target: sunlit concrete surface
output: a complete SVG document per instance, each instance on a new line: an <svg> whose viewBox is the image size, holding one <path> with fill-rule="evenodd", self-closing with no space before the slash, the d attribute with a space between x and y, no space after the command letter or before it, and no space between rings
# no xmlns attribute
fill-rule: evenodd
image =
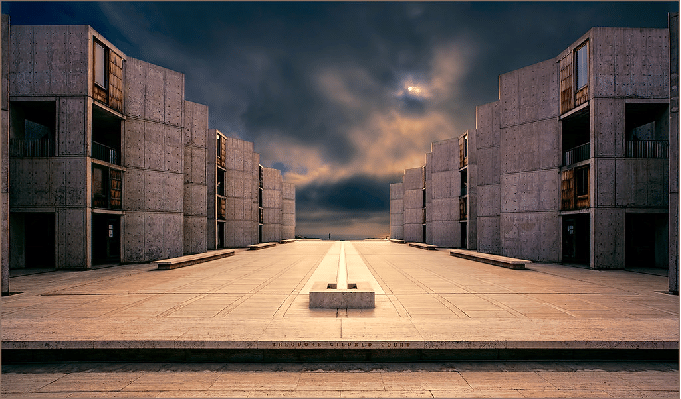
<svg viewBox="0 0 681 399"><path fill-rule="evenodd" d="M390 363L372 364L368 363L258 364L231 364L209 363L200 364L138 363L62 363L15 365L3 366L2 396L6 398L23 397L95 398L100 397L307 397L349 398L354 397L371 397L450 398L454 397L575 398L649 397L660 398L679 398L678 364L664 363L640 363L508 362L457 362L453 363Z"/></svg>
<svg viewBox="0 0 681 399"><path fill-rule="evenodd" d="M603 271L552 264L529 264L527 270L513 270L452 257L447 250L427 251L386 241L345 242L348 258L361 259L371 277L377 284L375 309L309 309L307 292L314 280L328 278L319 263L340 244L326 241L300 241L257 251L238 250L232 257L173 270L157 270L152 264L137 264L82 271L61 271L11 277L10 290L21 294L2 297L2 349L176 348L265 349L301 346L329 349L367 346L373 349L402 347L412 349L597 349L601 348L658 349L679 349L679 296L667 295L667 277L620 270Z"/></svg>

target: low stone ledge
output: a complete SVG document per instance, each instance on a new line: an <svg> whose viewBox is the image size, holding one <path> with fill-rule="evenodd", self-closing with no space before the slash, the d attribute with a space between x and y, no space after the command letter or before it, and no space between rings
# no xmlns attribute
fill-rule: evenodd
<svg viewBox="0 0 681 399"><path fill-rule="evenodd" d="M295 240L293 239L285 239L278 242L281 244L286 244L295 242Z"/></svg>
<svg viewBox="0 0 681 399"><path fill-rule="evenodd" d="M405 244L405 241L401 239L390 239L390 241L394 243Z"/></svg>
<svg viewBox="0 0 681 399"><path fill-rule="evenodd" d="M431 250L436 250L438 246L423 243L419 243L413 242L408 244L410 245L408 246L415 247L420 249Z"/></svg>
<svg viewBox="0 0 681 399"><path fill-rule="evenodd" d="M167 259L155 261L152 263L158 266L156 267L161 270L168 270L210 261L220 259L234 255L235 251L230 249L224 249L222 250L218 250L202 253Z"/></svg>
<svg viewBox="0 0 681 399"><path fill-rule="evenodd" d="M526 264L533 263L530 261L521 259L506 257L499 255L490 254L474 251L459 249L450 250L450 255L456 257L479 262L508 268L515 270L520 270L525 269Z"/></svg>
<svg viewBox="0 0 681 399"><path fill-rule="evenodd" d="M277 245L277 243L275 242L268 242L266 243L262 243L249 245L247 248L249 249L247 250L258 250L270 247Z"/></svg>

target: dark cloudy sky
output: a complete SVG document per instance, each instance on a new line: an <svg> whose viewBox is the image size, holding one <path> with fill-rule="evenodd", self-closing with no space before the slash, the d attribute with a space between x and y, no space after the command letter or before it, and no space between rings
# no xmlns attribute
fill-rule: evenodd
<svg viewBox="0 0 681 399"><path fill-rule="evenodd" d="M2 12L10 15L12 24L89 24L127 55L184 73L187 99L210 106L210 126L227 134L254 142L263 164L281 169L286 179L297 184L297 234L350 239L389 234L389 183L398 182L404 169L421 166L432 141L455 137L475 126L475 107L498 99L498 75L556 56L593 26L667 27L667 12L678 12L678 2L432 2L323 3L193 2L76 2L54 3L2 2Z"/></svg>

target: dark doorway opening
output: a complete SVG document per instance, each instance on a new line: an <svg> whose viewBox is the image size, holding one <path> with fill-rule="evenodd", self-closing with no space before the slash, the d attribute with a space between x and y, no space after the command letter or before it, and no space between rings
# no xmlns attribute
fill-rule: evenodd
<svg viewBox="0 0 681 399"><path fill-rule="evenodd" d="M217 230L217 248L224 248L225 246L224 240L225 234L225 223L223 222L218 222L217 225L218 229Z"/></svg>
<svg viewBox="0 0 681 399"><path fill-rule="evenodd" d="M25 228L25 268L55 268L55 217L54 213L26 213L24 218Z"/></svg>
<svg viewBox="0 0 681 399"><path fill-rule="evenodd" d="M120 216L116 215L102 214L93 214L92 223L92 264L120 263Z"/></svg>
<svg viewBox="0 0 681 399"><path fill-rule="evenodd" d="M466 249L467 247L467 222L462 222L461 224L460 222L461 236L461 248Z"/></svg>
<svg viewBox="0 0 681 399"><path fill-rule="evenodd" d="M668 268L668 214L626 214L625 219L625 268Z"/></svg>
<svg viewBox="0 0 681 399"><path fill-rule="evenodd" d="M563 263L589 264L590 252L590 214L577 214L563 217Z"/></svg>

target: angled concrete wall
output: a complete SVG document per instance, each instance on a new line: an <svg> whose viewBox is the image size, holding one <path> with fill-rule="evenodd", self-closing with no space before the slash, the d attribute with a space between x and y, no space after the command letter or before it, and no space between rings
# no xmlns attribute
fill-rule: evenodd
<svg viewBox="0 0 681 399"><path fill-rule="evenodd" d="M390 239L404 239L404 207L403 202L404 194L403 183L397 183L393 184L390 184Z"/></svg>
<svg viewBox="0 0 681 399"><path fill-rule="evenodd" d="M282 218L282 190L283 180L280 171L276 169L263 167L263 188L262 192L263 198L263 215L262 238L262 242L277 242L281 241Z"/></svg>
<svg viewBox="0 0 681 399"><path fill-rule="evenodd" d="M295 184L284 182L282 186L282 228L281 239L294 239L295 237L296 214L295 203Z"/></svg>
<svg viewBox="0 0 681 399"><path fill-rule="evenodd" d="M225 166L225 194L226 200L225 235L224 239L225 247L244 247L257 243L258 239L258 163L254 162L259 159L253 150L253 143L235 138L224 136L226 153Z"/></svg>
<svg viewBox="0 0 681 399"><path fill-rule="evenodd" d="M544 262L558 262L560 258L560 220L559 216L561 149L560 129L558 119L558 73L555 60L551 59L500 76L500 190L501 202L500 223L502 255Z"/></svg>
<svg viewBox="0 0 681 399"><path fill-rule="evenodd" d="M424 214L423 189L425 182L425 168L413 168L405 170L403 178L403 183L404 195L403 199L404 213L404 240L408 242L424 242L423 231Z"/></svg>
<svg viewBox="0 0 681 399"><path fill-rule="evenodd" d="M476 214L477 228L475 239L478 251L494 254L501 254L501 204L500 181L501 174L500 165L500 103L498 101L476 107L476 130L474 131L475 139L474 143L468 143L472 155L474 154L476 167L475 178L475 186L477 198ZM474 185L469 179L469 186Z"/></svg>
<svg viewBox="0 0 681 399"><path fill-rule="evenodd" d="M184 158L184 184L183 213L184 223L183 227L184 249L184 254L192 254L204 252L208 249L207 238L208 219L207 212L207 184L208 180L207 173L207 143L210 138L208 126L208 115L209 111L207 106L187 101L184 101L184 124L183 128Z"/></svg>
<svg viewBox="0 0 681 399"><path fill-rule="evenodd" d="M125 104L127 117L124 130L123 166L127 168L123 176L123 208L125 212L122 231L123 251L121 258L123 262L145 262L166 258L181 256L184 251L184 209L185 153L184 138L186 134L183 124L182 111L184 107L184 76L176 72L138 60L129 58L125 69L126 99ZM196 178L205 185L205 163L203 175L198 169ZM199 106L204 108L207 121L207 108ZM202 117L196 118L199 122Z"/></svg>
<svg viewBox="0 0 681 399"><path fill-rule="evenodd" d="M427 199L430 198L430 202L425 206L428 217L428 223L432 226L430 230L432 235L429 243L443 247L461 247L461 231L459 219L459 202L461 191L461 185L459 167L459 149L458 138L450 139L431 143L431 158L430 167L431 179L430 190L427 189Z"/></svg>
<svg viewBox="0 0 681 399"><path fill-rule="evenodd" d="M426 225L425 235L423 238L423 243L433 244L433 216L431 211L432 205L432 152L430 152L425 154L424 177L424 185L425 189L424 194L424 209Z"/></svg>

